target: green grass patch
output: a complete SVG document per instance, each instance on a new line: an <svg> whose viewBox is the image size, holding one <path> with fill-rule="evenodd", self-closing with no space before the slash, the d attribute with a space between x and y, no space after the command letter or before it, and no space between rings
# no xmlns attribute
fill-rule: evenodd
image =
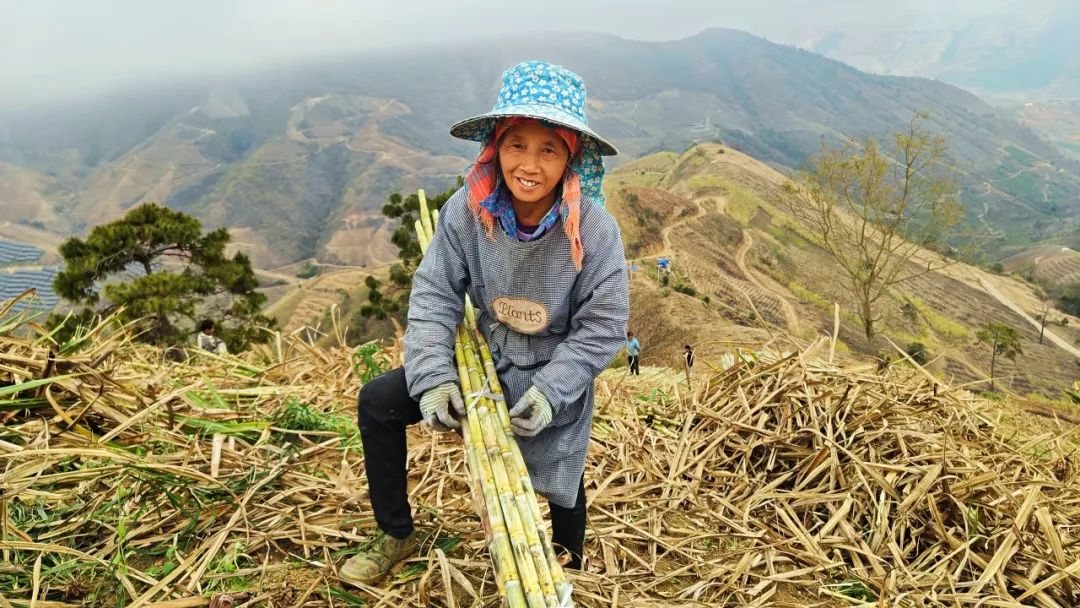
<svg viewBox="0 0 1080 608"><path fill-rule="evenodd" d="M1029 153L1014 146L1007 146L1006 150L1011 160L1025 166L1033 163L1037 160L1036 157Z"/></svg>
<svg viewBox="0 0 1080 608"><path fill-rule="evenodd" d="M1023 171L1016 175L1002 179L996 185L1003 191L1018 197L1024 198L1033 201L1041 201L1042 197L1042 180L1036 175L1028 171Z"/></svg>
<svg viewBox="0 0 1080 608"><path fill-rule="evenodd" d="M681 158L676 167L677 171L685 171L703 166L707 162L706 153L703 149L694 147Z"/></svg>
<svg viewBox="0 0 1080 608"><path fill-rule="evenodd" d="M848 355L851 353L851 349L843 340L837 339L835 349L838 354L844 355Z"/></svg>
<svg viewBox="0 0 1080 608"><path fill-rule="evenodd" d="M931 338L924 330L917 335L901 329L887 326L881 328L880 333L885 334L898 345L903 346L917 342L929 346L937 346L936 341Z"/></svg>
<svg viewBox="0 0 1080 608"><path fill-rule="evenodd" d="M860 581L852 579L834 583L823 586L828 594L838 595L853 600L864 603L871 602L876 602L877 598L873 591Z"/></svg>
<svg viewBox="0 0 1080 608"><path fill-rule="evenodd" d="M358 448L362 445L356 421L353 417L339 414L322 412L315 409L297 399L293 398L287 402L286 406L278 414L275 420L276 426L291 430L300 431L332 432L338 434L341 438L341 445L346 448Z"/></svg>
<svg viewBox="0 0 1080 608"><path fill-rule="evenodd" d="M694 191L698 191L719 188L726 189L724 181L712 175L694 175L685 182L689 188Z"/></svg>
<svg viewBox="0 0 1080 608"><path fill-rule="evenodd" d="M824 312L830 312L832 309L832 303L827 299L821 295L793 281L788 284L788 287L797 298L801 301L812 305L820 309Z"/></svg>
<svg viewBox="0 0 1080 608"><path fill-rule="evenodd" d="M773 224L767 227L766 232L782 245L798 249L810 249L816 241L801 226L793 222L785 222L780 225Z"/></svg>
<svg viewBox="0 0 1080 608"><path fill-rule="evenodd" d="M930 307L918 297L909 294L907 298L916 308L920 314L934 332L951 340L959 340L966 339L970 336L970 332L967 326L939 313Z"/></svg>
<svg viewBox="0 0 1080 608"><path fill-rule="evenodd" d="M749 224L757 209L764 206L760 198L735 183L724 179L721 184L725 192L725 212L745 227Z"/></svg>
<svg viewBox="0 0 1080 608"><path fill-rule="evenodd" d="M1029 392L1024 396L1027 400L1063 408L1070 408L1075 407L1078 403L1067 394L1071 392L1075 394L1075 391L1063 391L1064 398L1052 398L1037 392Z"/></svg>

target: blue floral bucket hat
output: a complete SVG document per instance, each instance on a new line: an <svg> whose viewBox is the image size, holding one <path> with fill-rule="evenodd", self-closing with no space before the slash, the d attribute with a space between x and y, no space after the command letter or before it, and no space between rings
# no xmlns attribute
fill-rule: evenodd
<svg viewBox="0 0 1080 608"><path fill-rule="evenodd" d="M618 154L615 147L589 127L585 112L586 94L584 83L580 76L561 66L539 61L528 61L516 65L504 72L498 98L492 111L458 122L450 128L450 135L461 139L482 142L489 136L498 120L506 117L519 116L534 118L576 130L587 138L593 140L600 155L611 156Z"/></svg>

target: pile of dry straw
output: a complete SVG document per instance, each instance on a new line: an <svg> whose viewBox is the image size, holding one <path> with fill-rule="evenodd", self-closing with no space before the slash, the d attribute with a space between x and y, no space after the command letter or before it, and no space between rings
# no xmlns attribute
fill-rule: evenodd
<svg viewBox="0 0 1080 608"><path fill-rule="evenodd" d="M1006 436L992 423L993 409L905 367L879 372L810 363L804 354L740 359L697 380L694 392L679 392L677 374L654 373L645 382L608 371L599 381L595 439L585 478L590 502L586 572L570 575L579 606L1073 606L1080 605L1079 492L1065 431L1022 440ZM461 441L453 434L434 436L417 427L411 436L410 465L414 511L427 540L423 550L376 589L342 588L334 572L373 527L353 406L362 375L388 363L369 351L314 347L286 336L240 358L198 354L184 363L171 363L159 350L132 342L128 329L107 320L87 334L58 345L32 324L8 313L0 325L0 607L123 606L494 606L499 600L480 524L472 509Z"/></svg>

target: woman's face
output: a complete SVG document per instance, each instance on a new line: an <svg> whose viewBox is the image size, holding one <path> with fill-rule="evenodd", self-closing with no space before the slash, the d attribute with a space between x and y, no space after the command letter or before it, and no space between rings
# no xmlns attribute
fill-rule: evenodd
<svg viewBox="0 0 1080 608"><path fill-rule="evenodd" d="M560 184L569 160L569 152L564 142L555 132L536 121L531 120L514 126L507 130L499 145L499 159L503 178L509 189L515 203L536 204L544 203L549 207L554 201L556 188Z"/></svg>

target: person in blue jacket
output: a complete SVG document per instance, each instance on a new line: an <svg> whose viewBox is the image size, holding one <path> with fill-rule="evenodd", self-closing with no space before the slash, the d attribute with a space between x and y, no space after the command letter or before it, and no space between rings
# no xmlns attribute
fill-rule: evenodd
<svg viewBox="0 0 1080 608"><path fill-rule="evenodd" d="M639 340L635 338L633 332L628 331L626 337L626 347L628 358L628 373L634 375L640 375L640 360L641 348Z"/></svg>
<svg viewBox="0 0 1080 608"><path fill-rule="evenodd" d="M481 143L481 150L462 187L443 205L432 241L413 278L404 342L405 366L373 379L359 392L358 413L371 501L378 529L368 550L347 561L338 572L345 582L369 583L416 550L417 538L407 497L406 426L422 421L434 431L458 430L464 410L454 359L454 333L462 320L466 293L479 310L478 325L488 341L516 435L536 491L549 500L553 542L569 568L580 568L586 521L584 469L592 421L595 379L622 347L629 306L626 260L618 225L604 207L602 155L616 155L616 149L587 125L582 78L561 66L531 60L505 71L494 110L453 125L451 135Z"/></svg>

